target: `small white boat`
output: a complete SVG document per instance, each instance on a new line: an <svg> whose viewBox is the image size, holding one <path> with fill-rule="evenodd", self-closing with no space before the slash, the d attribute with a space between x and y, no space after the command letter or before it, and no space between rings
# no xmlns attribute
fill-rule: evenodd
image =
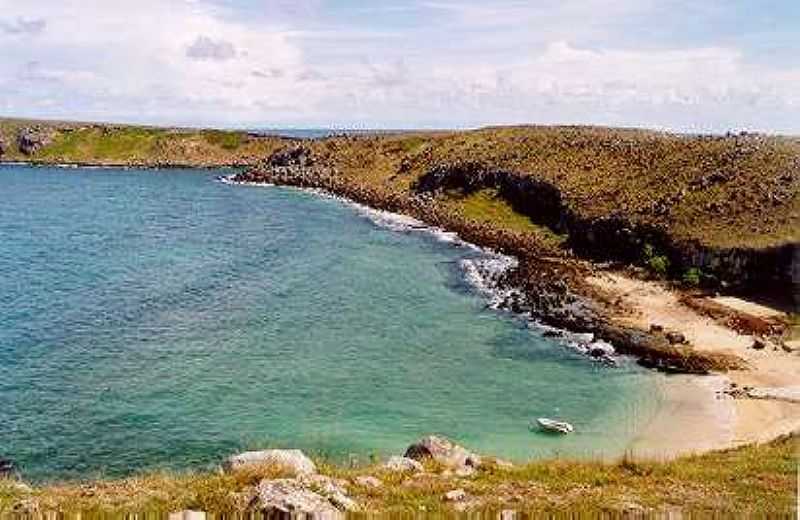
<svg viewBox="0 0 800 520"><path fill-rule="evenodd" d="M574 432L574 427L569 422L559 421L547 418L538 418L536 421L540 429L546 431L559 433L566 434Z"/></svg>

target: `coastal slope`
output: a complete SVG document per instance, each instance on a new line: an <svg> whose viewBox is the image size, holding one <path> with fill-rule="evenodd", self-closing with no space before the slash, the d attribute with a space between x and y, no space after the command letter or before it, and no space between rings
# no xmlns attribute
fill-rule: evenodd
<svg viewBox="0 0 800 520"><path fill-rule="evenodd" d="M799 405L786 399L770 399L781 404L754 405L748 386L790 388L800 374L797 311L800 283L800 138L754 134L704 135L674 134L646 130L566 126L526 126L486 128L472 131L410 132L331 136L323 139L301 140L237 131L178 129L15 120L1 120L0 125L0 161L155 167L184 166L238 166L236 180L320 188L377 208L409 214L427 223L458 232L466 240L516 256L520 266L499 281L515 291L504 307L556 327L591 333L613 344L619 351L637 356L642 364L671 372L726 373L737 386L726 390L736 401L742 434L713 443L719 447L773 437L772 425L781 424L780 431L791 431L800 421ZM752 313L752 299L774 311L765 316ZM714 299L718 292L727 293L729 300ZM765 436L760 420L771 427Z"/></svg>

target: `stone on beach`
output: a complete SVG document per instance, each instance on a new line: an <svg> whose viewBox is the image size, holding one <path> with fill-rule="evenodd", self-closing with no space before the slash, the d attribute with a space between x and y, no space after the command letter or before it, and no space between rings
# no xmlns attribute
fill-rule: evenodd
<svg viewBox="0 0 800 520"><path fill-rule="evenodd" d="M290 469L297 475L308 475L316 473L317 469L313 461L306 456L302 451L295 449L272 449L260 451L252 451L230 456L223 464L223 469L228 472L235 471L243 468L266 465L272 466L283 467Z"/></svg>

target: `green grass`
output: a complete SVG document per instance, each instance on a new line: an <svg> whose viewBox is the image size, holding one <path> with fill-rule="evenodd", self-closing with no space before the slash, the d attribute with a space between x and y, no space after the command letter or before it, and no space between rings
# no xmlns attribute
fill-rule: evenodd
<svg viewBox="0 0 800 520"><path fill-rule="evenodd" d="M206 142L213 145L229 151L235 151L242 145L245 133L240 132L236 132L212 130L203 131L203 136Z"/></svg>
<svg viewBox="0 0 800 520"><path fill-rule="evenodd" d="M69 162L123 162L145 159L153 152L157 141L166 132L159 130L130 127L121 128L108 131L99 128L92 127L66 132L61 132L50 145L38 151L35 155L36 160L49 160Z"/></svg>
<svg viewBox="0 0 800 520"><path fill-rule="evenodd" d="M493 189L485 189L463 196L456 194L451 194L447 203L456 209L461 211L465 217L478 221L495 225L499 228L522 233L534 234L545 240L546 244L556 247L561 246L566 239L566 235L558 235L545 226L538 225L525 215L518 213Z"/></svg>

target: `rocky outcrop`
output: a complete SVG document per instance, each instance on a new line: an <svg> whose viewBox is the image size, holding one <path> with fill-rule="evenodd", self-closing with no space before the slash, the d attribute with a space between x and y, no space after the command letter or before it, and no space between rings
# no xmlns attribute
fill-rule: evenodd
<svg viewBox="0 0 800 520"><path fill-rule="evenodd" d="M269 157L267 165L274 167L295 167L304 168L313 166L315 162L313 158L312 153L307 147L301 145L287 149L278 151Z"/></svg>
<svg viewBox="0 0 800 520"><path fill-rule="evenodd" d="M417 461L422 461L428 459L432 460L439 464L456 471L473 471L481 465L481 457L461 446L445 438L433 435L423 438L408 447L404 456Z"/></svg>
<svg viewBox="0 0 800 520"><path fill-rule="evenodd" d="M718 356L690 349L673 347L662 337L633 329L611 326L604 320L584 282L590 271L584 264L572 261L566 252L538 239L535 234L513 232L467 218L438 204L429 190L438 185L448 188L459 184L446 174L447 169L437 169L433 180L424 175L413 193L386 190L347 178L335 170L318 163L311 167L286 167L270 166L271 158L264 165L234 175L233 182L250 183L263 183L320 189L374 208L409 215L429 225L455 232L464 240L518 258L517 267L493 276L492 283L509 295L499 306L515 313L526 315L547 325L576 332L592 333L597 338L611 343L621 353L639 356L643 365L671 372L706 373L711 369L727 370L742 365L730 356ZM499 182L506 175L476 166L472 169L455 169L459 173L454 179L467 179L472 190L490 182ZM538 184L527 184L529 193L539 193ZM471 181L473 174L480 182ZM553 197L561 197L555 191ZM606 355L596 359L605 360Z"/></svg>
<svg viewBox="0 0 800 520"><path fill-rule="evenodd" d="M277 479L275 480L263 480L255 487L255 495L250 503L250 509L264 513L282 515L307 515L313 518L338 518L342 513L323 495L309 489L304 485L295 480L289 479Z"/></svg>
<svg viewBox="0 0 800 520"><path fill-rule="evenodd" d="M40 149L50 144L53 140L55 136L55 132L52 128L36 127L28 127L21 130L17 137L17 144L20 152L27 156L31 156Z"/></svg>
<svg viewBox="0 0 800 520"><path fill-rule="evenodd" d="M8 149L8 145L5 139L1 134L0 136L0 157L1 157L6 154Z"/></svg>
<svg viewBox="0 0 800 520"><path fill-rule="evenodd" d="M667 258L673 275L679 275L691 268L700 269L705 275L705 281L712 284L764 290L766 284L780 291L791 290L795 296L800 294L800 284L798 244L759 249L723 248L709 247L693 242L677 242L663 229L646 223L636 222L626 215L586 218L573 211L556 186L524 174L496 169L479 162L463 162L435 166L418 179L413 188L417 194L434 194L451 190L458 190L468 193L488 188L494 189L520 213L525 214L537 223L569 236L568 245L577 253L598 260L608 260L636 263L642 262L645 245Z"/></svg>
<svg viewBox="0 0 800 520"><path fill-rule="evenodd" d="M236 471L244 468L262 466L273 466L285 468L290 470L297 475L308 475L315 474L317 470L314 462L305 455L302 451L294 449L285 450L279 449L271 449L269 450L245 452L240 454L234 455L225 460L223 464L223 469L228 472Z"/></svg>

